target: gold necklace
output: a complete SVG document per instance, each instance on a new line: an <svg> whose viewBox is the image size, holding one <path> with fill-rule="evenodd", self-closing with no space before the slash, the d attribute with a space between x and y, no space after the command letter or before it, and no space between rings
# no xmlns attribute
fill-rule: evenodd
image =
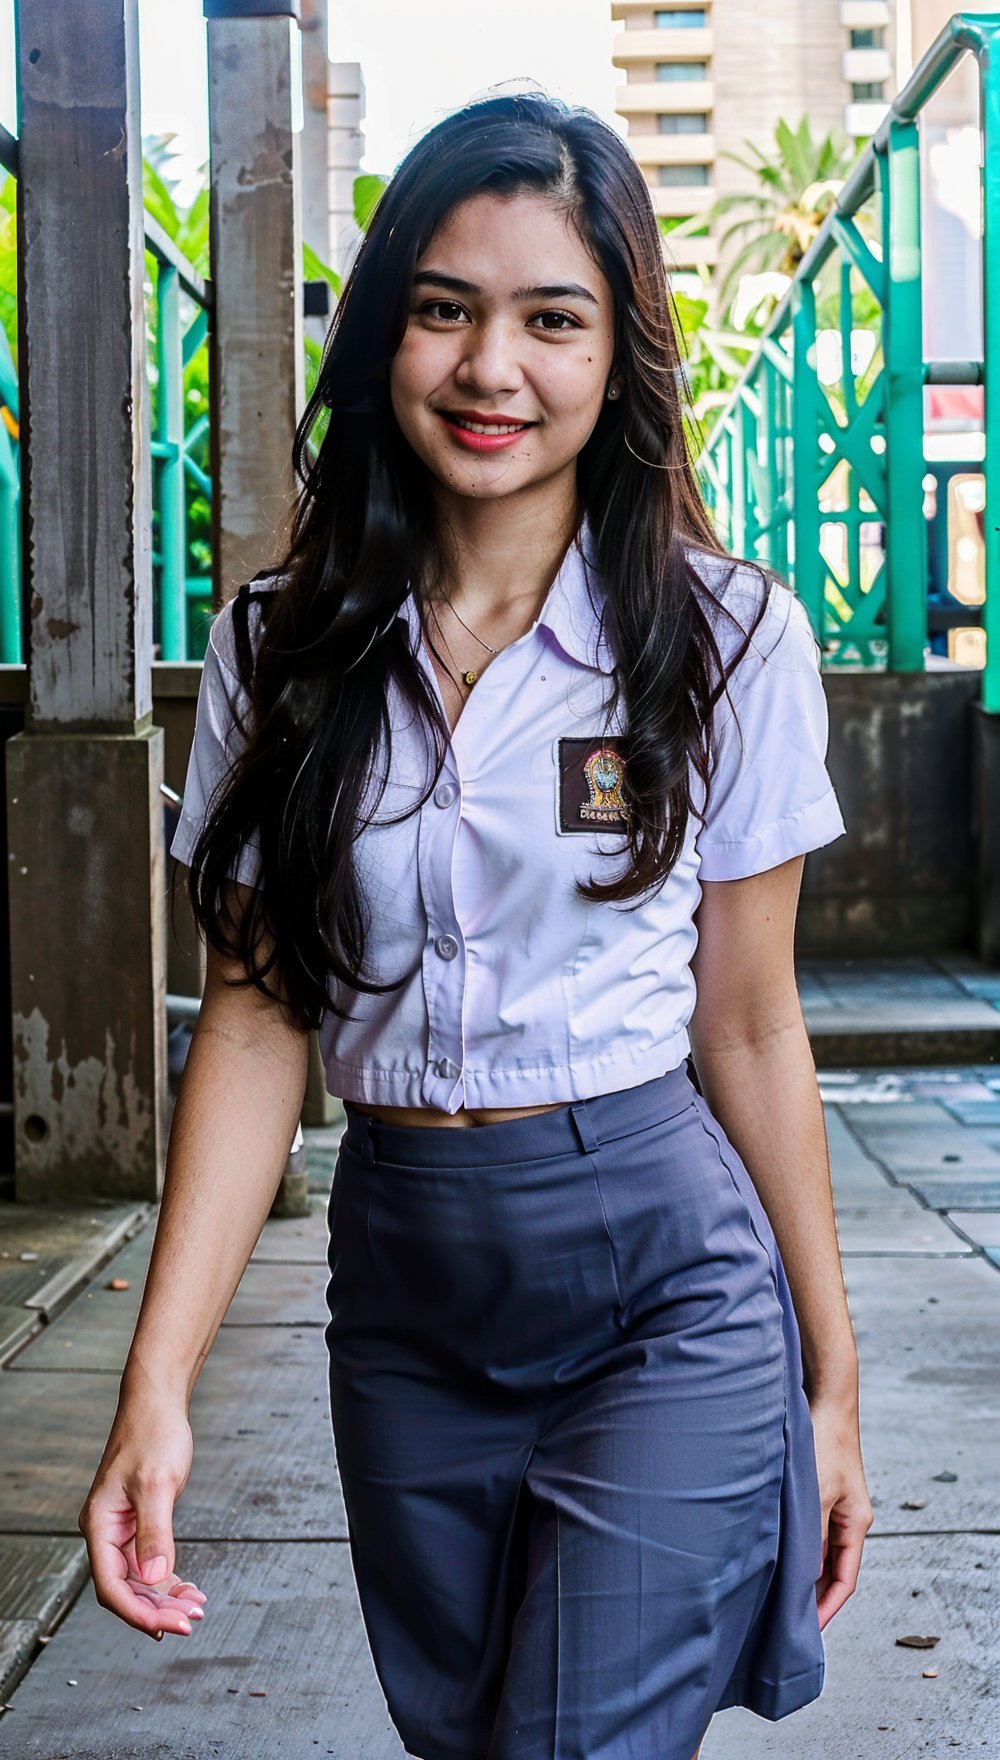
<svg viewBox="0 0 1000 1760"><path fill-rule="evenodd" d="M435 607L431 603L430 608L433 612L435 625L451 660L455 661L455 657L438 619ZM471 679L468 672L463 672L462 677L470 686L474 683L478 673L473 674ZM446 665L445 670L449 678L456 685L460 685L460 680L456 679Z"/></svg>
<svg viewBox="0 0 1000 1760"><path fill-rule="evenodd" d="M503 652L506 646L510 646L516 638L499 649L490 644L468 625L459 613L447 595L442 595L457 619L468 632L494 655ZM479 670L472 668L462 670L462 679L470 689L480 676ZM451 657L455 658L444 634L435 610L434 614L436 623Z"/></svg>

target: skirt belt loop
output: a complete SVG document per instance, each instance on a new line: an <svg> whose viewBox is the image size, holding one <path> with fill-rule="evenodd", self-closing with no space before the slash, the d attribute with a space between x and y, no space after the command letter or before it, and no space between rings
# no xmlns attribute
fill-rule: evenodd
<svg viewBox="0 0 1000 1760"><path fill-rule="evenodd" d="M570 1112L582 1150L589 1154L595 1153L599 1146L599 1140L589 1113L586 1100L581 1100L571 1104Z"/></svg>

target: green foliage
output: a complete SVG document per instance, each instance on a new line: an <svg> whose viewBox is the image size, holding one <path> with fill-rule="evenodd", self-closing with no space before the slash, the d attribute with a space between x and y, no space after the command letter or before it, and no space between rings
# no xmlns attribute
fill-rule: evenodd
<svg viewBox="0 0 1000 1760"><path fill-rule="evenodd" d="M209 196L206 164L199 169L207 180L190 205L182 208L176 196L177 179L170 176L170 146L176 136L167 134L144 139L143 196L146 210L202 277L209 274ZM204 342L185 366L183 380L185 434L190 436L198 423L197 438L189 441L188 452L192 461L206 476L210 473L208 349ZM186 486L187 576L209 576L211 568L211 503L194 478L188 477ZM152 251L145 252L146 280L144 304L147 376L150 387L152 432L156 434L159 409L156 290L159 266ZM198 314L193 299L181 292L181 325L186 331ZM154 549L159 549L159 518L154 494Z"/></svg>
<svg viewBox="0 0 1000 1760"><path fill-rule="evenodd" d="M0 326L4 331L11 356L16 366L18 355L17 322L16 181L11 175L0 171L0 268Z"/></svg>
<svg viewBox="0 0 1000 1760"><path fill-rule="evenodd" d="M372 216L386 186L389 180L378 174L362 174L354 180L353 190L355 222L361 231L366 233Z"/></svg>
<svg viewBox="0 0 1000 1760"><path fill-rule="evenodd" d="M774 271L793 276L833 205L855 161L858 149L839 130L832 130L816 142L813 138L808 117L804 115L794 131L784 119L776 124L773 150L768 154L747 140L748 157L733 153L723 155L749 172L757 187L718 198L707 214L711 222L736 215L718 236L725 267L717 294L723 310L730 305L742 273Z"/></svg>
<svg viewBox="0 0 1000 1760"><path fill-rule="evenodd" d="M701 300L674 295L688 356L688 374L697 421L709 432L718 411L724 407L773 315L781 292L762 290L754 308L740 324L733 320L734 305L746 276L774 274L791 281L833 205L855 161L858 147L835 129L814 140L807 115L794 127L780 119L775 129L773 148L766 152L747 140L747 155L725 154L753 177L755 187L717 199L709 209L679 222L661 219L660 228L672 243L689 236L702 236L719 221L727 222L718 233L722 270L713 278L699 271L705 292ZM839 324L840 289L838 261L830 260L817 284L817 327L836 328ZM855 327L879 328L879 305L857 272L852 273L852 321ZM870 229L866 215L857 222L866 234Z"/></svg>
<svg viewBox="0 0 1000 1760"><path fill-rule="evenodd" d="M672 296L682 354L685 358L685 375L690 395L690 410L685 411L688 444L693 457L700 452L719 410L724 407L758 343L761 328L756 326L740 331L714 323L711 316L712 304L708 272L699 270L705 293L699 298L676 290Z"/></svg>

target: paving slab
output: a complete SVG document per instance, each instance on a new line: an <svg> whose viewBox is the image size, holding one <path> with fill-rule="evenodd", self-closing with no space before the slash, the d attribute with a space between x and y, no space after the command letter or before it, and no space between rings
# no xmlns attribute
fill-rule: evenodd
<svg viewBox="0 0 1000 1760"><path fill-rule="evenodd" d="M40 1636L48 1633L88 1580L89 1568L84 1539L56 1539L45 1536L4 1536L0 1537L0 1702L6 1697L8 1684L19 1678L35 1654Z"/></svg>
<svg viewBox="0 0 1000 1760"><path fill-rule="evenodd" d="M875 1100L875 1091L859 1099L853 1091L845 1091L838 1101L846 1122L856 1131L861 1141L898 1130L914 1134L921 1130L934 1130L960 1135L940 1099L920 1098L907 1091L899 1091L883 1085L880 1100Z"/></svg>
<svg viewBox="0 0 1000 1760"><path fill-rule="evenodd" d="M828 1671L819 1699L775 1724L736 1707L715 1716L702 1749L703 1760L943 1760L947 1756L978 1756L992 1760L1000 1748L1000 1626L995 1617L995 1598L1000 1585L1000 1540L996 1535L871 1538L866 1543L857 1591L824 1629ZM937 1635L941 1642L930 1651L896 1646L897 1635ZM926 1668L937 1669L936 1679L924 1678Z"/></svg>
<svg viewBox="0 0 1000 1760"><path fill-rule="evenodd" d="M828 1103L824 1108L834 1194L837 1205L862 1205L870 1209L880 1205L897 1209L901 1203L910 1201L887 1177L878 1162L865 1148L842 1116L839 1107Z"/></svg>
<svg viewBox="0 0 1000 1760"><path fill-rule="evenodd" d="M69 1327L48 1327L32 1339L9 1366L12 1373L75 1369L120 1376L132 1339L140 1305L148 1259L148 1242L133 1254L131 1246L78 1297L69 1314ZM325 1261L320 1265L251 1260L221 1326L251 1326L296 1327L325 1325L328 1315L324 1295L329 1273ZM107 1286L112 1276L129 1281L127 1290L112 1290Z"/></svg>
<svg viewBox="0 0 1000 1760"><path fill-rule="evenodd" d="M873 1254L877 1255L896 1254L922 1255L933 1254L962 1255L974 1251L971 1245L956 1234L939 1214L923 1209L910 1200L909 1204L900 1203L898 1192L896 1205L878 1204L874 1206L836 1205L837 1224L841 1250L844 1255Z"/></svg>
<svg viewBox="0 0 1000 1760"><path fill-rule="evenodd" d="M41 1331L45 1323L44 1316L35 1310L19 1305L0 1304L0 1362L10 1359L32 1336Z"/></svg>
<svg viewBox="0 0 1000 1760"><path fill-rule="evenodd" d="M404 1751L391 1725L365 1637L346 1544L226 1544L191 1546L184 1564L208 1597L204 1622L195 1623L190 1637L168 1636L156 1644L98 1605L91 1582L9 1700L11 1708L0 1719L0 1754L16 1760L304 1760L307 1755L335 1755L338 1760L404 1760Z"/></svg>
<svg viewBox="0 0 1000 1760"><path fill-rule="evenodd" d="M915 1193L932 1209L949 1212L954 1208L1000 1208L1000 1177L981 1172L964 1173L960 1176L944 1174L916 1174L909 1183Z"/></svg>
<svg viewBox="0 0 1000 1760"><path fill-rule="evenodd" d="M289 1218L269 1218L265 1223L252 1254L251 1264L264 1261L313 1264L325 1261L329 1236L327 1225L327 1194L309 1192L309 1216Z"/></svg>
<svg viewBox="0 0 1000 1760"><path fill-rule="evenodd" d="M934 1173L962 1170L978 1173L991 1173L1000 1179L1000 1150L956 1123L929 1123L916 1118L911 1122L882 1118L882 1108L875 1118L856 1118L858 1108L844 1104L842 1108L848 1125L856 1129L863 1148L896 1180L908 1181L915 1173Z"/></svg>
<svg viewBox="0 0 1000 1760"><path fill-rule="evenodd" d="M84 1205L52 1205L3 1201L0 1209L0 1362L10 1356L43 1318L54 1318L103 1263L107 1262L133 1233L145 1227L154 1211L149 1204L91 1202Z"/></svg>
<svg viewBox="0 0 1000 1760"><path fill-rule="evenodd" d="M845 1280L860 1360L861 1433L867 1480L876 1518L871 1533L997 1528L996 1451L1000 1425L1000 1289L995 1269L975 1254L964 1257L845 1257ZM900 1507L910 1499L925 1504L919 1511ZM934 1477L944 1471L956 1474L955 1481L942 1482Z"/></svg>
<svg viewBox="0 0 1000 1760"><path fill-rule="evenodd" d="M992 1210L955 1210L947 1213L948 1220L974 1243L982 1248L1000 1248L1000 1208Z"/></svg>
<svg viewBox="0 0 1000 1760"><path fill-rule="evenodd" d="M941 1097L949 1112L962 1124L974 1127L1000 1127L1000 1095L993 1095L988 1098L959 1098Z"/></svg>
<svg viewBox="0 0 1000 1760"><path fill-rule="evenodd" d="M176 1507L175 1538L184 1539L344 1539L346 1525L330 1429L327 1360L322 1328L221 1326L191 1399L191 1419L195 1452L191 1476ZM118 1379L113 1374L44 1370L0 1375L0 1425L5 1441L0 1468L0 1533L75 1534L78 1514L99 1462L117 1406Z"/></svg>

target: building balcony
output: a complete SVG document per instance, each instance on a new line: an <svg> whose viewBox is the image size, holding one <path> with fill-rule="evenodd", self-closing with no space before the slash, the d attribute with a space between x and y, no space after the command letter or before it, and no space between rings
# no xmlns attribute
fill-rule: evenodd
<svg viewBox="0 0 1000 1760"><path fill-rule="evenodd" d="M847 84L870 82L886 82L891 78L892 70L891 57L886 49L850 49L845 52L843 58L843 67L844 79Z"/></svg>
<svg viewBox="0 0 1000 1760"><path fill-rule="evenodd" d="M712 164L715 159L715 138L711 133L670 135L666 134L639 134L629 131L628 144L635 158L643 168L657 168L662 165Z"/></svg>
<svg viewBox="0 0 1000 1760"><path fill-rule="evenodd" d="M866 138L874 134L887 113L889 106L887 101L864 101L851 103L845 106L844 117L844 129L847 135L855 139Z"/></svg>
<svg viewBox="0 0 1000 1760"><path fill-rule="evenodd" d="M890 8L887 0L841 0L840 19L842 26L846 29L856 28L860 29L886 27L890 25Z"/></svg>
<svg viewBox="0 0 1000 1760"><path fill-rule="evenodd" d="M683 237L676 240L669 234L663 237L663 259L668 271L691 269L699 267L713 268L718 260L718 243L714 237Z"/></svg>
<svg viewBox="0 0 1000 1760"><path fill-rule="evenodd" d="M654 0L612 0L611 13L612 20L626 20L633 15L643 13L648 14L654 10ZM689 9L710 10L711 0L668 0L672 10L685 10Z"/></svg>
<svg viewBox="0 0 1000 1760"><path fill-rule="evenodd" d="M713 31L707 29L637 29L620 32L613 39L612 61L615 66L628 67L639 62L706 60L711 59L713 44Z"/></svg>
<svg viewBox="0 0 1000 1760"><path fill-rule="evenodd" d="M657 185L654 181L649 183L654 212L659 216L674 218L683 218L695 213L705 214L715 199L716 191L711 187Z"/></svg>
<svg viewBox="0 0 1000 1760"><path fill-rule="evenodd" d="M632 83L617 87L615 94L615 110L622 115L647 115L665 112L710 112L714 103L714 83L710 80L695 81Z"/></svg>

